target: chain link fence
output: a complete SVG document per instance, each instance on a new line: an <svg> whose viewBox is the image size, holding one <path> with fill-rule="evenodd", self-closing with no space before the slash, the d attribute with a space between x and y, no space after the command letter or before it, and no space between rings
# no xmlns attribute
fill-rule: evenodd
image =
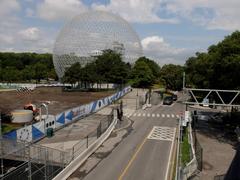
<svg viewBox="0 0 240 180"><path fill-rule="evenodd" d="M193 115L192 128L193 126L193 134L192 132L194 145L195 152L197 163L197 167L199 171L202 171L203 157L203 149L201 145L198 140L196 132L196 119Z"/></svg>
<svg viewBox="0 0 240 180"><path fill-rule="evenodd" d="M111 124L113 120L113 110L110 115L106 115L105 118L101 119L98 127L84 138L79 140L80 141L71 148L65 151L50 148L34 144L6 139L0 139L1 171L0 178L4 180L29 180L27 179L36 180L49 180L56 176L59 172L63 170L69 163L77 157L102 135Z"/></svg>

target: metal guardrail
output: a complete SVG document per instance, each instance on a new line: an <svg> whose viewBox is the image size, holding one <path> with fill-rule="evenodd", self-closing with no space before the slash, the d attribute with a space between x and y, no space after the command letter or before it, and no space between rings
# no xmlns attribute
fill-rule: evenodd
<svg viewBox="0 0 240 180"><path fill-rule="evenodd" d="M103 134L90 145L89 145L87 149L86 149L81 153L66 167L55 177L54 178L53 180L58 180L67 179L76 169L80 167L91 154L95 152L97 148L99 148L102 143L108 138L115 126L117 122L117 118L114 117L114 118L110 125Z"/></svg>
<svg viewBox="0 0 240 180"><path fill-rule="evenodd" d="M203 150L196 136L196 133L194 129L192 129L191 123L190 121L188 125L189 127L189 133L188 137L190 138L189 141L191 145L191 153L190 155L191 159L187 165L185 166L182 165L181 160L181 152L182 132L183 130L181 117L179 120L179 131L177 145L176 171L175 174L175 180L179 180L186 179L202 170L202 154ZM194 122L194 117L193 120Z"/></svg>

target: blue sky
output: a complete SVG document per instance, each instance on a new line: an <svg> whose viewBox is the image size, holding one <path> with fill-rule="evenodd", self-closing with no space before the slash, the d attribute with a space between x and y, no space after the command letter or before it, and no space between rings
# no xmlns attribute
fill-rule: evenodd
<svg viewBox="0 0 240 180"><path fill-rule="evenodd" d="M60 30L66 22L76 15L92 10L103 10L118 14L130 23L139 36L143 47L144 55L155 60L161 65L168 63L184 64L187 58L194 55L197 51L206 51L209 46L216 43L232 32L240 29L240 23L239 19L240 15L240 0L172 0L0 0L0 51L29 52L52 52L55 40Z"/></svg>

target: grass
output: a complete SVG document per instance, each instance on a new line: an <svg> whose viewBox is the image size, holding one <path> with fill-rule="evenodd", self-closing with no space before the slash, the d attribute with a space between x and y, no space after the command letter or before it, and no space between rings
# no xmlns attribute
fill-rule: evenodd
<svg viewBox="0 0 240 180"><path fill-rule="evenodd" d="M161 84L154 84L152 87L152 89L164 89L165 91L165 86Z"/></svg>
<svg viewBox="0 0 240 180"><path fill-rule="evenodd" d="M2 134L4 134L18 128L18 127L8 124L2 124Z"/></svg>
<svg viewBox="0 0 240 180"><path fill-rule="evenodd" d="M181 149L182 157L181 156L182 164L185 166L189 161L190 163L190 152L191 146L188 142L188 135L187 130L183 136L183 141L181 145Z"/></svg>

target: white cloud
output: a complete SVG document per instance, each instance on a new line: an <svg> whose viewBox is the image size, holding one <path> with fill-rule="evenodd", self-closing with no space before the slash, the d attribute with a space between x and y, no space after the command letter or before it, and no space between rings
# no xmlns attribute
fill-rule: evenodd
<svg viewBox="0 0 240 180"><path fill-rule="evenodd" d="M189 50L182 48L177 48L173 47L169 44L166 42L165 42L163 37L155 36L151 36L149 37L143 38L141 42L145 56L149 57L158 62L162 65L165 64L173 63L178 64L184 64L185 61L187 57L191 56L191 53L193 52L189 52Z"/></svg>
<svg viewBox="0 0 240 180"><path fill-rule="evenodd" d="M23 40L34 41L35 41L39 40L40 36L40 30L36 27L32 27L19 31L19 33L18 33Z"/></svg>
<svg viewBox="0 0 240 180"><path fill-rule="evenodd" d="M210 0L212 1L206 0L199 0L195 1L191 0L171 0L171 1L167 3L166 7L167 11L173 13L177 16L180 16L191 20L195 23L204 26L208 29L236 30L240 28L240 20L239 22L240 13L239 9L240 5L240 1L238 0Z"/></svg>
<svg viewBox="0 0 240 180"><path fill-rule="evenodd" d="M18 2L15 0L9 0L11 1L7 0L1 0L0 3L0 16L6 15L11 13L12 11L16 11L20 10L20 6Z"/></svg>
<svg viewBox="0 0 240 180"><path fill-rule="evenodd" d="M81 13L87 11L88 8L80 1L82 0L44 0L44 2L39 4L38 3L37 12L38 16L43 19L51 21L54 20L62 20L69 19L76 15Z"/></svg>
<svg viewBox="0 0 240 180"><path fill-rule="evenodd" d="M99 10L110 11L114 13L118 13L119 15L125 19L130 22L147 23L178 23L178 19L168 18L161 18L157 13L158 11L161 7L162 0L150 0L146 1L140 0L110 0L110 3L106 5L98 4L92 4L92 9Z"/></svg>
<svg viewBox="0 0 240 180"><path fill-rule="evenodd" d="M13 41L13 37L6 34L0 34L0 42L1 42L5 44L13 44L14 40Z"/></svg>

